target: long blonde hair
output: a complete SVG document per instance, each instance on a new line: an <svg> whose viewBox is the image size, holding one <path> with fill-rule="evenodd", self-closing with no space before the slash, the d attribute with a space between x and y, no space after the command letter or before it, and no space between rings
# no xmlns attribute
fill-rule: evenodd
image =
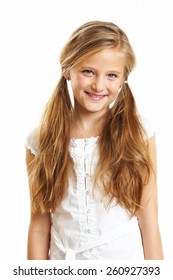
<svg viewBox="0 0 173 280"><path fill-rule="evenodd" d="M63 73L67 72L81 61L88 56L106 48L114 48L124 56L124 82L128 79L129 74L135 66L135 56L126 34L117 26L110 22L92 21L86 23L77 29L71 36L61 52L60 61L62 69L62 75L54 92L46 106L40 125L38 133L39 148L36 156L31 164L30 180L31 202L33 212L41 212L54 211L58 205L66 196L68 192L68 178L70 169L73 165L69 152L70 134L70 126L73 116L73 108L70 99L66 80ZM127 209L132 215L136 214L140 207L140 202L143 189L149 178L151 168L146 139L144 130L139 119L134 99L128 83L124 83L121 91L113 107L109 110L109 114L105 118L100 139L98 143L99 151L99 160L94 183L99 187L99 182L101 182L104 195L110 197L110 202L114 199L119 204Z"/></svg>

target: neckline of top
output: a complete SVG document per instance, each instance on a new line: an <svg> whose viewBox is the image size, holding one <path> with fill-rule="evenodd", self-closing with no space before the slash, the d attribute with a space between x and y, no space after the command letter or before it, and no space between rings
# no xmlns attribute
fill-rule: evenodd
<svg viewBox="0 0 173 280"><path fill-rule="evenodd" d="M76 140L81 140L85 141L90 140L95 140L96 138L96 140L100 138L99 134L98 136L93 136L82 138L71 137L73 138L69 139L73 141Z"/></svg>

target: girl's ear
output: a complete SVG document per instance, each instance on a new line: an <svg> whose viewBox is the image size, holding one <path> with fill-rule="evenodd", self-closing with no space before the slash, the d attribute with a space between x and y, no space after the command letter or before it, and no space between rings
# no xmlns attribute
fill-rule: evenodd
<svg viewBox="0 0 173 280"><path fill-rule="evenodd" d="M71 80L70 75L71 74L67 71L66 70L63 74L63 75L66 79L67 80Z"/></svg>

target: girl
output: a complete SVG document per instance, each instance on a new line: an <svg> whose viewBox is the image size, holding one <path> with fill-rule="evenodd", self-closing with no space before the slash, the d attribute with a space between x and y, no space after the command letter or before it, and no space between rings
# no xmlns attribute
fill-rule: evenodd
<svg viewBox="0 0 173 280"><path fill-rule="evenodd" d="M119 27L109 22L92 21L85 24L78 28L72 35L62 51L60 59L62 70L62 75L56 88L46 107L40 126L30 134L27 140L27 149L26 158L30 189L31 205L31 217L28 235L28 259L81 259L162 259L163 255L158 223L157 193L156 178L156 156L154 134L146 122L138 115L133 95L127 82L128 76L135 64L135 57L127 36ZM71 98L68 89L69 82L72 90Z"/></svg>

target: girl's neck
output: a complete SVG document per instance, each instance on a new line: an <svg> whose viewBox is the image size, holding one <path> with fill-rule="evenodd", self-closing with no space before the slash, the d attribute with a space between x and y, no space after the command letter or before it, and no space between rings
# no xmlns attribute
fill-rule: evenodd
<svg viewBox="0 0 173 280"><path fill-rule="evenodd" d="M103 120L99 114L91 113L83 113L78 114L78 112L75 112L71 128L71 137L74 138L82 138L95 137L100 135L101 128L103 123Z"/></svg>

